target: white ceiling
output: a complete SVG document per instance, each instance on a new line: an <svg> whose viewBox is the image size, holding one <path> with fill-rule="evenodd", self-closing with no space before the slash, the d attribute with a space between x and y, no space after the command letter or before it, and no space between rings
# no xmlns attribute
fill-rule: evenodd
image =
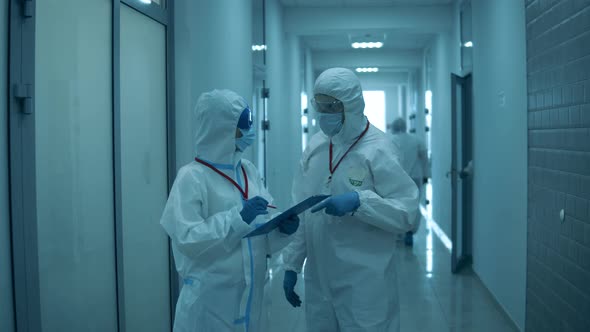
<svg viewBox="0 0 590 332"><path fill-rule="evenodd" d="M421 6L444 5L452 3L455 0L281 0L282 4L288 7L364 7L387 6L397 6L401 5L406 6Z"/></svg>
<svg viewBox="0 0 590 332"><path fill-rule="evenodd" d="M311 49L318 58L318 62L314 63L314 69L320 70L338 65L352 68L357 67L378 66L382 75L395 75L416 70L414 63L421 60L422 51L429 46L436 36L436 31L421 28L431 22L426 19L437 16L440 11L435 7L429 8L429 6L448 6L458 0L280 0L287 10L293 10L292 19L299 24L305 24L307 18L314 22L323 22L318 27L317 31L307 31L301 34L303 44ZM356 41L380 41L384 43L384 47L380 50L370 49L353 49L350 44ZM383 14L375 20L373 16L381 7L388 13L392 13L392 20L398 20L399 25L381 24L388 21L382 19ZM328 15L325 22L312 15L305 15L301 10L311 10L310 14L318 12L312 8L322 8L318 11L327 11L324 15ZM333 22L346 22L350 19L345 15L356 15L360 17L353 16L355 24L336 24ZM384 54L396 61L382 62L377 54ZM400 17L396 8L403 8L404 17ZM372 9L361 13L355 11L363 7ZM362 27L358 22L367 22L367 30ZM415 13L416 20L407 20ZM321 62L319 58L330 60ZM440 23L441 19L432 21ZM335 10L330 17L331 9ZM321 25L326 23L327 28Z"/></svg>

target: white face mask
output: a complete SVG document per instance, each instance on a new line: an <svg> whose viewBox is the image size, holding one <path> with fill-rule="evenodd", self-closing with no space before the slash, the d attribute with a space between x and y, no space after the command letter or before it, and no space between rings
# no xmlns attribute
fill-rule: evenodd
<svg viewBox="0 0 590 332"><path fill-rule="evenodd" d="M343 126L343 113L325 114L327 113L318 113L319 117L319 125L321 129L327 136L332 137L340 132Z"/></svg>
<svg viewBox="0 0 590 332"><path fill-rule="evenodd" d="M248 130L239 129L242 134L242 136L238 138L236 138L236 146L237 150L242 152L248 147L254 143L256 136L256 134L254 128L251 128Z"/></svg>

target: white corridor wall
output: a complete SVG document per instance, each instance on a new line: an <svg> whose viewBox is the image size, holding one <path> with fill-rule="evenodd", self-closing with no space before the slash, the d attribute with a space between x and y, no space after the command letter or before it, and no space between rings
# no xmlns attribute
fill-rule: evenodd
<svg viewBox="0 0 590 332"><path fill-rule="evenodd" d="M473 5L474 39L474 150L474 269L480 278L519 327L524 330L525 314L526 279L527 201L527 128L525 10L522 1L504 0L474 0Z"/></svg>
<svg viewBox="0 0 590 332"><path fill-rule="evenodd" d="M267 186L278 207L282 209L291 205L291 188L295 172L299 164L301 153L301 135L300 96L302 85L303 73L302 62L303 52L294 34L285 34L283 23L284 10L279 0L266 0L267 48L267 69L268 77L267 86L270 90L270 97L268 103L268 118L270 122L270 129L267 134ZM292 75L301 75L298 79ZM296 66L301 68L292 68Z"/></svg>
<svg viewBox="0 0 590 332"><path fill-rule="evenodd" d="M176 90L177 166L180 167L194 159L194 142L195 124L191 115L200 94L215 89L229 89L233 90L248 100L251 98L253 89L252 48L252 0L225 0L207 1L175 0L175 44ZM251 149L244 156L253 161Z"/></svg>

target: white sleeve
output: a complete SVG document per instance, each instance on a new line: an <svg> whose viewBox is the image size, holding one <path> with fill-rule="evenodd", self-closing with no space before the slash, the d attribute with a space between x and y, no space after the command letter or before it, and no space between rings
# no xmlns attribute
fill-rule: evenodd
<svg viewBox="0 0 590 332"><path fill-rule="evenodd" d="M306 225L304 214L300 214L300 224L298 229L294 235L293 234L293 239L286 248L282 251L284 264L284 270L291 270L300 273L302 269L304 260L307 256L305 238L305 223Z"/></svg>
<svg viewBox="0 0 590 332"><path fill-rule="evenodd" d="M230 251L240 244L243 236L254 228L243 221L239 212L241 207L239 206L208 216L203 209L204 194L202 188L202 183L198 177L185 170L181 170L175 181L160 221L161 224L181 252L188 257L195 258L206 253L210 248L221 246L226 250Z"/></svg>
<svg viewBox="0 0 590 332"><path fill-rule="evenodd" d="M302 269L303 263L307 255L306 248L305 235L306 213L299 214L300 222L299 228L293 236L293 239L286 248L282 251L285 270L291 270L300 273ZM302 190L298 187L303 183L303 167L301 163L294 178L292 194L292 199L294 203L303 200Z"/></svg>
<svg viewBox="0 0 590 332"><path fill-rule="evenodd" d="M354 214L354 217L366 223L392 233L404 233L413 229L415 225L419 202L418 189L414 182L403 170L392 154L385 152L380 152L375 155L375 159L371 165L371 169L375 191L367 190L358 191L360 202L360 206Z"/></svg>

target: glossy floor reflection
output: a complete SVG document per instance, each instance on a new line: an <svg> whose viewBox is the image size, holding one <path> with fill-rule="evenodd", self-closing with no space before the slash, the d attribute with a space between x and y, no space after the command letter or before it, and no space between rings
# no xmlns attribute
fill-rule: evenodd
<svg viewBox="0 0 590 332"><path fill-rule="evenodd" d="M435 234L432 227L423 222L420 231L415 235L414 248L406 248L402 242L392 243L392 249L398 253L398 276L402 332L443 331L466 331L489 332L517 331L507 317L500 311L487 291L478 279L470 271L457 275L452 275L450 271L450 252ZM284 298L282 288L283 271L278 267L279 263L275 261L271 264L273 277L267 288L267 300L269 324L267 331L279 331L292 332L305 331L304 308L293 309ZM296 290L300 295L304 295L302 282L298 282ZM306 299L302 296L304 304Z"/></svg>

